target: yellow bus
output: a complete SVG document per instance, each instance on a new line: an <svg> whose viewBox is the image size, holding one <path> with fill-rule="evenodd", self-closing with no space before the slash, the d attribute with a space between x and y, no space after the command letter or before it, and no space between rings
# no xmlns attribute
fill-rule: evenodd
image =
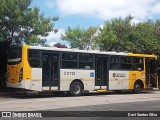
<svg viewBox="0 0 160 120"><path fill-rule="evenodd" d="M158 88L157 60L157 55L136 54L123 52L108 52L93 50L83 50L62 48L48 47L27 46L23 46L15 47L11 47L8 52L8 60L7 71L8 75L7 80L7 87L24 89L42 92L45 91L59 91L70 92L70 94L74 96L78 96L82 94L82 92L99 91L114 91L129 90L135 93L140 93L143 89L152 88Z"/></svg>

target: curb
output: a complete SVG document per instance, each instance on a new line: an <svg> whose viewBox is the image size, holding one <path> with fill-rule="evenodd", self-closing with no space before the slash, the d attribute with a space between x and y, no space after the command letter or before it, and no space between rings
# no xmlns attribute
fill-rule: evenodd
<svg viewBox="0 0 160 120"><path fill-rule="evenodd" d="M0 97L6 96L9 95L14 95L14 93L6 92L1 91L0 93Z"/></svg>
<svg viewBox="0 0 160 120"><path fill-rule="evenodd" d="M159 91L160 89L158 88L153 88L153 91Z"/></svg>

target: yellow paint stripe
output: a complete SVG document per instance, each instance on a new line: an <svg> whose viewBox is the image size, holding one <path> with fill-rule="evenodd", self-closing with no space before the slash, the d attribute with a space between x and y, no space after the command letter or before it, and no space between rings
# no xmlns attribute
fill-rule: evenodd
<svg viewBox="0 0 160 120"><path fill-rule="evenodd" d="M157 59L157 56L155 55L144 54L140 54L128 53L128 56L132 56L141 57L149 57Z"/></svg>
<svg viewBox="0 0 160 120"><path fill-rule="evenodd" d="M100 89L98 90L96 91L98 92L107 92L107 90Z"/></svg>

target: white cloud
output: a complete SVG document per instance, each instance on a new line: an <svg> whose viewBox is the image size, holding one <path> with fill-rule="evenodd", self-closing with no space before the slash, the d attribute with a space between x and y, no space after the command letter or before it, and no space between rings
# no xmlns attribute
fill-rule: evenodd
<svg viewBox="0 0 160 120"><path fill-rule="evenodd" d="M57 42L51 42L47 45L51 46L55 45Z"/></svg>
<svg viewBox="0 0 160 120"><path fill-rule="evenodd" d="M65 30L63 29L58 29L58 32L56 33L53 32L55 31L49 32L49 34L46 38L48 42L50 42L60 40L61 34L64 34Z"/></svg>
<svg viewBox="0 0 160 120"><path fill-rule="evenodd" d="M133 25L134 24L138 24L140 21L141 23L141 21L135 18L131 21Z"/></svg>
<svg viewBox="0 0 160 120"><path fill-rule="evenodd" d="M51 0L46 0L46 5L48 8L52 8L55 7L56 4Z"/></svg>
<svg viewBox="0 0 160 120"><path fill-rule="evenodd" d="M137 19L144 19L150 16L154 13L160 13L160 1L156 0L49 0L47 4L50 9L52 5L57 7L60 13L60 14L67 15L78 15L91 16L99 18L105 20L110 19L116 17L120 17L118 16L124 17L130 14L136 18Z"/></svg>
<svg viewBox="0 0 160 120"><path fill-rule="evenodd" d="M54 31L48 33L50 34L46 37L39 36L39 37L47 40L47 45L48 43L51 47L52 46L57 43L59 43L68 44L66 42L61 40L61 34L64 34L65 32L65 30L61 28L57 30L59 31L56 33L54 33Z"/></svg>
<svg viewBox="0 0 160 120"><path fill-rule="evenodd" d="M152 10L153 13L159 13L160 15L160 3L156 3L158 4L155 4Z"/></svg>

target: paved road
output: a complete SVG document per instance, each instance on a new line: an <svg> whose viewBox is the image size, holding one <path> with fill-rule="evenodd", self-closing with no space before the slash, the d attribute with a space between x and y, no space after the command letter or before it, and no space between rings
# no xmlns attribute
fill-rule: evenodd
<svg viewBox="0 0 160 120"><path fill-rule="evenodd" d="M46 111L160 111L160 102L159 100L157 101L151 101L135 102L119 103L110 104L94 105L87 106L77 107L64 108L54 109L49 109Z"/></svg>
<svg viewBox="0 0 160 120"><path fill-rule="evenodd" d="M152 91L154 92L150 92L139 94L132 94L128 93L118 94L111 93L97 94L89 94L78 97L71 97L65 96L61 97L53 95L31 95L27 96L21 95L16 95L10 96L12 95L1 97L0 98L0 111L32 111L39 110L56 109L61 108L78 107L82 106L101 105L107 104L122 103L136 102L147 101L153 101L160 100L160 91Z"/></svg>
<svg viewBox="0 0 160 120"><path fill-rule="evenodd" d="M143 102L137 102L121 103L109 104L88 106L76 107L67 108L53 109L45 110L48 111L53 111L52 113L55 114L54 111L89 111L88 114L90 111L92 116L93 115L92 111L96 111L106 113L107 115L107 111L109 111L111 115L113 111L133 111L131 112L126 112L126 114L131 113L145 113L145 111L153 111L151 112L146 112L148 113L152 113L156 114L155 110L156 111L159 111L159 116L160 114L160 101L147 101ZM116 115L118 116L112 117L98 117L100 116L94 117L63 117L45 118L37 118L39 119L44 120L48 119L46 120L76 120L108 120L106 119L113 120L151 120L160 119L160 117L119 117L117 113ZM77 112L72 115L83 116L85 112ZM140 112L135 112L137 111L142 111ZM29 118L25 118L26 120ZM95 112L94 112L95 114L97 113Z"/></svg>
<svg viewBox="0 0 160 120"><path fill-rule="evenodd" d="M115 113L115 117L96 117L80 118L77 117L76 119L78 118L80 120L86 119L87 120L104 120L108 119L115 120L138 120L136 119L145 120L151 120L160 119L160 117L119 117L119 113L113 112L116 111L132 111L130 112L123 112L126 114L132 113L136 113L136 114L140 113L141 114L146 112L144 111L149 111L148 114L151 113L155 114L157 113L152 111L159 111L158 114L159 116L160 114L160 102L159 100L157 101L153 101L137 102L121 103L110 104L96 105L90 106L74 107L68 108L52 109L46 110L49 111L90 111L92 116L93 114L92 110L93 111L103 112L105 114L106 111L106 115L108 110L109 114ZM76 115L81 116L82 116L85 114L80 112ZM57 118L55 119L62 120L62 118L61 118ZM66 118L68 120L72 118ZM137 111L141 111L142 112L137 112ZM97 113L95 112L94 112L95 114Z"/></svg>
<svg viewBox="0 0 160 120"><path fill-rule="evenodd" d="M128 93L118 94L111 93L95 94L88 94L78 97L73 97L65 96L61 97L53 95L31 95L27 96L21 95L8 96L0 97L0 111L34 111L38 110L45 111L93 111L129 111L138 111L136 110L143 111L160 111L160 91L155 91L151 92L148 92L140 94L132 94ZM104 119L106 120L107 118L100 117L96 117L84 118L77 117L76 119L81 120L81 119L92 120L99 120ZM55 119L61 120L68 119L75 120L75 118L62 118L58 117L58 118L53 118ZM153 118L149 117L151 118L140 118L140 120L153 120L157 118ZM125 120L135 120L139 118L130 118L126 117L122 119ZM121 118L118 117L114 118L110 118L108 119L119 120L123 118ZM52 118L45 118L46 119L54 119ZM44 118L40 118L43 120ZM17 119L16 117L15 120Z"/></svg>
<svg viewBox="0 0 160 120"><path fill-rule="evenodd" d="M108 104L121 103L134 102L149 101L153 101L160 100L160 91L152 91L154 92L150 92L139 94L132 94L128 93L118 94L109 93L103 94L88 94L83 96L77 97L72 97L66 96L60 97L52 95L36 95L22 96L24 95L16 96L12 96L0 97L0 111L9 111L7 110L16 111L32 111L37 110L56 109L60 108L77 107L82 106L99 105Z"/></svg>

